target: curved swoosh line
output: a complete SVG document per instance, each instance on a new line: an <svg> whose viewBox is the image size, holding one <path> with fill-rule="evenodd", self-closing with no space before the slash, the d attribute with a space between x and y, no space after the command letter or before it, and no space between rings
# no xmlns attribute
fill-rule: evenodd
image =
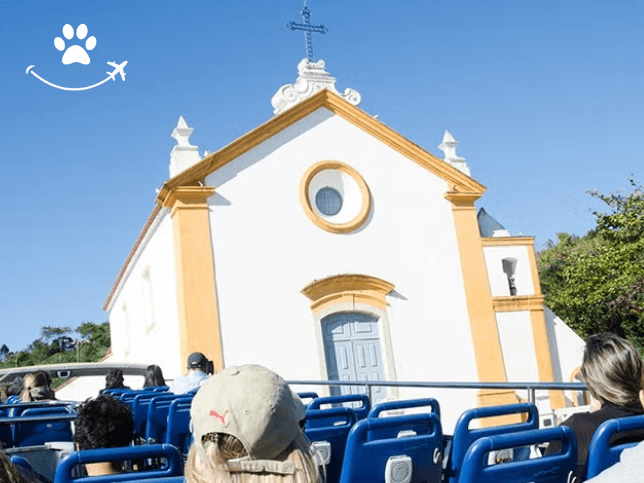
<svg viewBox="0 0 644 483"><path fill-rule="evenodd" d="M109 80L112 76L109 76L105 79L93 85L85 87L75 88L64 87L56 85L40 77L35 71L27 69L27 73L33 74L37 78L43 82L51 86L62 90L75 91L87 90L98 86L104 83Z"/></svg>

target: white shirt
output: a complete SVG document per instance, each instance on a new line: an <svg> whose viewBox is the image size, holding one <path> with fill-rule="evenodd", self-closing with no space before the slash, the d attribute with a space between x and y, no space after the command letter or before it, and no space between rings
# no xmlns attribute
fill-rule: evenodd
<svg viewBox="0 0 644 483"><path fill-rule="evenodd" d="M586 481L586 483L635 483L644 481L644 442L640 442L637 446L623 450L620 456L620 461L607 469L595 477Z"/></svg>
<svg viewBox="0 0 644 483"><path fill-rule="evenodd" d="M173 381L169 389L171 393L178 394L184 394L189 392L189 391L198 387L210 376L202 371L190 370L186 376L179 377Z"/></svg>

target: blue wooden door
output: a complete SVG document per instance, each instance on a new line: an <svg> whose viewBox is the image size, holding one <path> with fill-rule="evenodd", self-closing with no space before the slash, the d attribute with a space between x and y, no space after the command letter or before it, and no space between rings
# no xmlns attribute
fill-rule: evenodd
<svg viewBox="0 0 644 483"><path fill-rule="evenodd" d="M338 379L343 380L381 381L385 380L377 318L369 314L354 312L345 312L330 315L322 319L325 352L328 376L330 380ZM357 393L364 393L366 388L358 386L346 386L341 388L331 387L331 395ZM372 405L386 396L385 387L373 387L372 392Z"/></svg>

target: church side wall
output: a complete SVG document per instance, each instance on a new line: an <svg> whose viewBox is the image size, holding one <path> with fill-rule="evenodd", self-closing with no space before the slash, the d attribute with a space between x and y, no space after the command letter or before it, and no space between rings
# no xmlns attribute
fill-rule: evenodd
<svg viewBox="0 0 644 483"><path fill-rule="evenodd" d="M206 177L206 185L216 187L216 193L209 199L217 291L225 366L255 362L265 364L289 379L326 379L324 354L320 352L321 328L311 309L310 301L300 291L313 281L340 274L361 274L377 277L396 286L387 297L387 324L379 329L389 331L388 338L380 343L387 352L387 377L402 381L477 381L477 375L451 204L444 197L447 183L338 116L322 108ZM352 167L363 177L371 193L372 208L366 223L353 232L342 234L326 232L308 219L300 201L302 177L313 164L327 160L339 161ZM453 420L464 408L476 406L475 391L424 392L439 397L446 420ZM399 397L417 396L420 392L400 390Z"/></svg>
<svg viewBox="0 0 644 483"><path fill-rule="evenodd" d="M162 219L157 223L153 224L140 246L123 279L109 310L109 316L113 356L110 360L116 362L125 361L135 363L156 364L161 367L166 378L178 377L184 371L179 355L177 308L176 271L174 259L172 221L166 209L157 215Z"/></svg>

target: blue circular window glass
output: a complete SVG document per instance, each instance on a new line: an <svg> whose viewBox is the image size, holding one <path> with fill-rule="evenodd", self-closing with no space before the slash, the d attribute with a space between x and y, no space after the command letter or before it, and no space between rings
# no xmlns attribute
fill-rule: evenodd
<svg viewBox="0 0 644 483"><path fill-rule="evenodd" d="M326 216L333 216L340 212L343 202L341 194L336 189L329 187L324 187L317 192L315 198L315 204L320 213Z"/></svg>

